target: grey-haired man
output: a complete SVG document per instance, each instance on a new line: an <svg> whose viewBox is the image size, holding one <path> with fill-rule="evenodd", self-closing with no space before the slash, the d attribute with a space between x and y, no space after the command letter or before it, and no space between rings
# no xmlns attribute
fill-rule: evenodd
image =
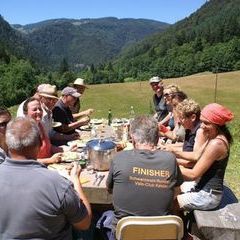
<svg viewBox="0 0 240 240"><path fill-rule="evenodd" d="M107 181L107 187L113 194L114 215L113 226L114 227L119 219L128 216L149 216L166 215L170 213L174 198L180 190L179 186L183 183L183 179L176 161L176 157L171 152L157 150L156 147L158 140L158 127L157 122L154 118L145 116L139 116L132 121L130 125L130 133L134 147L134 150L123 151L116 154L111 164Z"/></svg>
<svg viewBox="0 0 240 240"><path fill-rule="evenodd" d="M167 116L168 112L168 111L163 95L163 83L161 78L157 76L153 76L155 77L150 78L149 83L151 87L154 92L153 98L153 102L156 114L155 113L155 117L158 121L158 122L162 120Z"/></svg>
<svg viewBox="0 0 240 240"><path fill-rule="evenodd" d="M90 119L89 118L76 120L73 115L70 109L70 107L74 105L74 104L80 96L80 92L79 94L76 89L71 87L65 87L62 91L62 96L58 101L53 109L53 118L55 122L61 122L62 124L63 125L58 128L55 130L65 134L72 134L76 131L74 130L78 128L81 126L88 124L88 123Z"/></svg>
<svg viewBox="0 0 240 240"><path fill-rule="evenodd" d="M83 231L88 228L90 224L92 215L90 205L83 192L79 179L81 170L79 166L74 165L70 172L71 182L58 174L49 170L43 165L36 160L40 144L40 137L38 128L35 122L28 118L24 118L20 117L10 122L7 127L6 134L6 141L11 158L6 158L5 162L0 165L0 186L1 190L0 199L0 239L61 239L67 240L72 239L71 226Z"/></svg>

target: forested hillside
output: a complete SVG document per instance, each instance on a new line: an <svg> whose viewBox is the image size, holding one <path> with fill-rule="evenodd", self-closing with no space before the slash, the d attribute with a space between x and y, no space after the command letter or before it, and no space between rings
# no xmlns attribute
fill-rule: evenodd
<svg viewBox="0 0 240 240"><path fill-rule="evenodd" d="M122 49L127 46L141 40L145 37L157 32L161 32L167 28L169 24L151 20L139 19L122 19L110 18L90 19L82 19L78 20L74 19L59 19L49 20L24 26L18 25L14 27L22 32L24 32L30 43L36 47L40 52L44 53L45 58L50 61L45 65L51 67L51 69L56 69L64 58L66 59L71 69L75 70L91 64L96 65L110 60L117 56Z"/></svg>
<svg viewBox="0 0 240 240"><path fill-rule="evenodd" d="M10 106L17 103L28 96L32 94L33 89L36 85L39 71L37 71L36 62L39 59L37 51L29 44L25 37L15 30L0 16L0 106L7 105L5 106Z"/></svg>
<svg viewBox="0 0 240 240"><path fill-rule="evenodd" d="M14 55L19 58L32 60L30 61L33 61L31 62L38 61L40 57L40 55L34 47L29 42L24 35L15 30L10 26L8 22L5 21L1 15L0 16L0 60L5 62L9 62L10 55Z"/></svg>
<svg viewBox="0 0 240 240"><path fill-rule="evenodd" d="M240 0L209 0L200 9L188 17L169 27L160 33L155 33L135 45L130 45L149 33L154 29L160 27L157 31L162 30L159 22L142 20L107 18L92 20L87 19L81 20L62 19L52 20L25 26L14 26L19 30L18 34L0 17L0 105L10 106L19 103L33 92L38 84L42 82L48 82L56 85L60 90L74 80L77 76L85 78L89 84L146 80L151 76L158 75L164 78L183 76L205 71L224 72L235 70L240 70ZM42 66L33 61L33 55L36 59L39 55L38 50L44 55L43 60L49 66L48 70L43 70ZM123 50L117 59L113 59L118 53ZM26 38L32 39L31 43L26 42ZM162 28L168 27L165 23ZM31 50L34 44L35 49Z"/></svg>
<svg viewBox="0 0 240 240"><path fill-rule="evenodd" d="M210 0L203 5L198 11L172 26L162 34L156 34L129 48L122 52L121 56L118 60L114 62L111 73L120 81L127 79L131 80L138 79L146 79L153 75L158 75L164 77L173 77L182 76L205 71L231 71L240 69L240 0ZM93 73L92 79L95 79L94 74L101 75L102 71L100 68Z"/></svg>
<svg viewBox="0 0 240 240"><path fill-rule="evenodd" d="M76 70L88 69L91 63L91 70L96 65L112 58L118 54L122 48L135 42L154 32L160 32L167 28L169 24L159 22L150 20L138 19L120 19L113 18L91 19L76 20L72 19L60 19L50 20L25 26L15 25L12 28L0 15L0 106L11 106L19 103L23 100L32 95L38 84L45 82L56 84L60 90L74 80L77 76Z"/></svg>

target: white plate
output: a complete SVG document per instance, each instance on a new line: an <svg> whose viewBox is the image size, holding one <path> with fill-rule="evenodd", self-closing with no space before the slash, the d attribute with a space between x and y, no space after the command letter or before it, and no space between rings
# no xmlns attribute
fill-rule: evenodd
<svg viewBox="0 0 240 240"><path fill-rule="evenodd" d="M63 124L60 122L52 122L52 127L55 128L59 127Z"/></svg>
<svg viewBox="0 0 240 240"><path fill-rule="evenodd" d="M86 131L90 131L92 129L91 126L87 125L83 126L81 126L80 129Z"/></svg>
<svg viewBox="0 0 240 240"><path fill-rule="evenodd" d="M120 123L112 123L111 126L114 127L119 127L123 125Z"/></svg>
<svg viewBox="0 0 240 240"><path fill-rule="evenodd" d="M114 124L118 124L123 123L121 119L116 118L114 119L113 119L112 123Z"/></svg>
<svg viewBox="0 0 240 240"><path fill-rule="evenodd" d="M86 146L86 142L85 142L81 140L73 140L75 141L71 141L67 142L67 145L71 147L71 146L76 145L77 145L78 148L82 148Z"/></svg>
<svg viewBox="0 0 240 240"><path fill-rule="evenodd" d="M96 124L94 125L101 124L103 123L103 120L101 119L91 119L90 122L92 124Z"/></svg>

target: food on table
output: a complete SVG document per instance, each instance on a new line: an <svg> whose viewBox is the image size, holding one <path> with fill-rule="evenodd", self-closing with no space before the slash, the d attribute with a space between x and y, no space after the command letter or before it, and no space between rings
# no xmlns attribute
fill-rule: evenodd
<svg viewBox="0 0 240 240"><path fill-rule="evenodd" d="M81 184L82 184L86 183L90 181L91 180L85 177L82 177L81 175L80 180Z"/></svg>
<svg viewBox="0 0 240 240"><path fill-rule="evenodd" d="M94 125L101 124L103 123L103 120L101 119L91 119L90 122L92 124L96 124Z"/></svg>
<svg viewBox="0 0 240 240"><path fill-rule="evenodd" d="M120 151L127 147L127 146L126 142L122 141L116 143L117 149L117 151Z"/></svg>
<svg viewBox="0 0 240 240"><path fill-rule="evenodd" d="M87 131L88 129L89 131L93 128L89 125L83 125L85 126L81 126L80 129L83 130Z"/></svg>
<svg viewBox="0 0 240 240"><path fill-rule="evenodd" d="M64 152L62 155L62 161L75 161L80 159L80 157L79 153L75 152L72 152L68 151L70 152Z"/></svg>
<svg viewBox="0 0 240 240"><path fill-rule="evenodd" d="M60 175L61 175L67 178L70 178L70 174L69 176L67 169L70 163L67 163L63 165L61 164L50 164L48 167L48 169L55 171L58 171ZM86 176L80 176L80 180L81 184L82 184L86 183L90 181L90 178Z"/></svg>
<svg viewBox="0 0 240 240"><path fill-rule="evenodd" d="M77 145L78 148L82 148L86 146L86 142L88 142L81 139L77 139L79 140L69 141L67 144L71 147L75 145Z"/></svg>
<svg viewBox="0 0 240 240"><path fill-rule="evenodd" d="M126 148L125 146L124 150L132 150L134 148L132 143L128 142L126 142Z"/></svg>

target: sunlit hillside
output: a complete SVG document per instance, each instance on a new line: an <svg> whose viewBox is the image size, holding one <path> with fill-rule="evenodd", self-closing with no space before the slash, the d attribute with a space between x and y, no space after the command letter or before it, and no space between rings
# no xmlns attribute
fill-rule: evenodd
<svg viewBox="0 0 240 240"><path fill-rule="evenodd" d="M104 84L98 85L90 85L82 97L82 107L85 108L91 107L96 108L95 117L106 117L108 109L111 108L114 116L117 117L127 117L131 105L134 106L135 111L137 114L150 113L150 106L152 98L152 91L147 80L146 81L129 83ZM180 86L182 90L186 92L188 96L199 102L201 106L211 102L217 102L227 106L234 112L236 120L240 118L240 102L239 98L240 88L240 71L224 73L217 74L205 73L180 78L164 79L164 84L166 85L174 83Z"/></svg>

